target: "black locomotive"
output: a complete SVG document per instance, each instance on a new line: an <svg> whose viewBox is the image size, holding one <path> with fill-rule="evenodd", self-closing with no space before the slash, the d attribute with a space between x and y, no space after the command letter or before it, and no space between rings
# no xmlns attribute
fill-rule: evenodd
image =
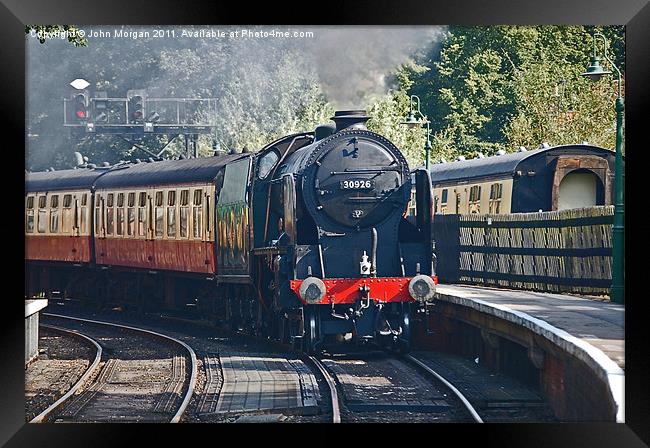
<svg viewBox="0 0 650 448"><path fill-rule="evenodd" d="M431 180L426 170L417 170L412 177L402 152L385 138L366 129L366 111L338 111L333 118L335 125L321 125L312 132L295 134L277 140L256 153L185 160L122 165L107 169L77 170L28 174L26 199L27 273L27 295L56 289L101 302L125 302L148 308L192 307L202 313L226 320L230 325L301 344L309 353L320 349L329 340L381 343L409 350L412 315L431 303L435 290L434 256L431 245ZM51 227L60 202L74 208L74 222ZM90 242L88 250L60 245L60 234ZM405 217L415 179L415 216ZM75 259L73 254L87 253L87 259ZM48 221L41 226L41 216Z"/></svg>

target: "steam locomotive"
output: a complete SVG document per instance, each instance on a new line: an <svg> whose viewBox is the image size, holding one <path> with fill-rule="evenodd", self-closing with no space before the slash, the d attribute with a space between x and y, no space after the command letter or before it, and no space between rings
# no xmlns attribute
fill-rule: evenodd
<svg viewBox="0 0 650 448"><path fill-rule="evenodd" d="M245 153L184 160L118 164L110 167L31 173L26 174L25 222L26 246L26 297L57 291L102 307L117 303L142 310L189 309L206 317L225 321L229 326L292 342L308 352L320 351L328 342L374 343L409 350L414 313L426 310L432 303L437 282L431 235L432 206L430 177L425 169L411 173L404 157L393 143L366 128L367 113L359 111L336 111L332 124L319 125L315 130L279 138L256 153ZM415 216L406 216L414 181Z"/></svg>

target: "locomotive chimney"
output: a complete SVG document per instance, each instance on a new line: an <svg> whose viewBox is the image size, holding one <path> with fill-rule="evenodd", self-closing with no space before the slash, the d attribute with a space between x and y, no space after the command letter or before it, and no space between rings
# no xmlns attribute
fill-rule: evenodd
<svg viewBox="0 0 650 448"><path fill-rule="evenodd" d="M345 111L336 111L334 117L330 117L336 124L336 133L346 128L366 130L365 123L370 119L365 110L349 110Z"/></svg>

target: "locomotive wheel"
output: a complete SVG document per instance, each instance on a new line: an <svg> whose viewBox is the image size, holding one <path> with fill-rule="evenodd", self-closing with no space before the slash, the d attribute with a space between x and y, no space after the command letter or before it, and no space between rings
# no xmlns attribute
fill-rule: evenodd
<svg viewBox="0 0 650 448"><path fill-rule="evenodd" d="M403 303L400 318L400 324L402 329L402 333L398 339L397 343L398 349L401 353L406 353L410 352L411 348L411 307L409 303Z"/></svg>
<svg viewBox="0 0 650 448"><path fill-rule="evenodd" d="M304 332L304 322L301 317L297 319L294 315L286 319L286 324L288 332L289 341L293 349L298 351L302 350L302 340Z"/></svg>
<svg viewBox="0 0 650 448"><path fill-rule="evenodd" d="M282 344L288 343L289 335L289 331L290 321L285 317L283 312L281 310L276 313L276 322L275 335L277 340Z"/></svg>
<svg viewBox="0 0 650 448"><path fill-rule="evenodd" d="M321 344L320 321L320 316L317 310L311 306L304 309L305 320L304 337L303 336L304 344L304 351L309 354L315 354L319 349Z"/></svg>

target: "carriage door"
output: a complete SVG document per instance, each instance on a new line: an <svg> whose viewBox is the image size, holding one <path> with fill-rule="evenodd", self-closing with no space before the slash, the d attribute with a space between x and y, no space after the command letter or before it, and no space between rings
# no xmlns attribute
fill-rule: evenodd
<svg viewBox="0 0 650 448"><path fill-rule="evenodd" d="M95 227L94 240L95 245L94 248L94 254L96 263L100 264L104 263L106 252L106 209L105 211L106 203L105 194L97 192L94 196L95 199L94 204L95 208L94 213L94 223Z"/></svg>
<svg viewBox="0 0 650 448"><path fill-rule="evenodd" d="M250 176L252 157L246 157L226 165L223 184L220 191L216 208L216 226L215 245L217 272L218 277L225 277L238 278L244 280L249 276L249 252L250 248L249 235L249 207L247 193Z"/></svg>

